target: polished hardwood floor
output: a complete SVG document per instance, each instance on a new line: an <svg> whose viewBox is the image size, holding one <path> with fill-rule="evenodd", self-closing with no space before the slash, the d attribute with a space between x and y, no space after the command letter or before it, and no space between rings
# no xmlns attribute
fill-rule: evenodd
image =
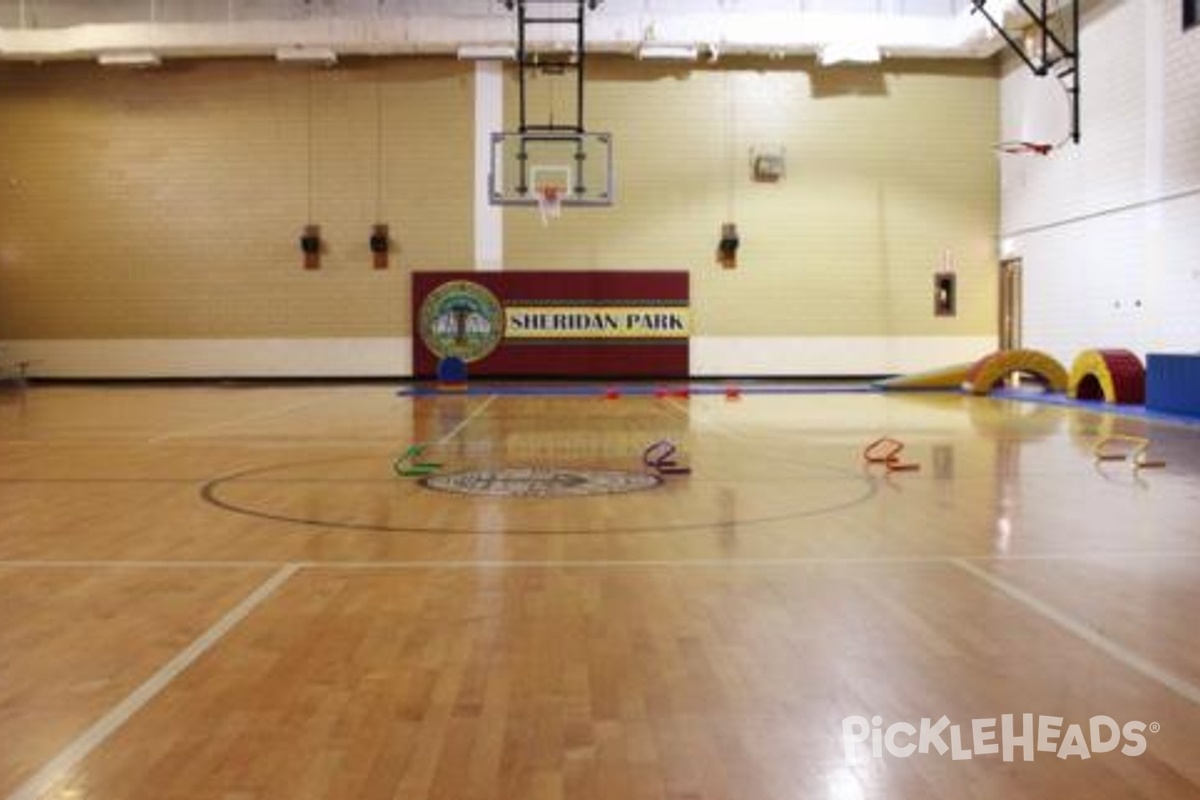
<svg viewBox="0 0 1200 800"><path fill-rule="evenodd" d="M912 798L1200 798L1200 428L1039 404L941 394L886 396L857 392L674 397L454 395L410 399L382 385L44 386L0 391L0 799L168 799L741 800ZM643 450L660 439L678 444L677 462L693 470L637 492L555 497L546 491L584 491L590 469L603 489L644 476ZM1110 434L1147 437L1167 468L1141 471L1092 460L1096 440ZM394 459L416 443L452 487L486 489L488 494L453 494L395 474ZM862 448L883 435L902 439L916 472L863 464ZM1027 713L1044 751L1002 736L1002 717L1014 714L1018 737Z"/></svg>

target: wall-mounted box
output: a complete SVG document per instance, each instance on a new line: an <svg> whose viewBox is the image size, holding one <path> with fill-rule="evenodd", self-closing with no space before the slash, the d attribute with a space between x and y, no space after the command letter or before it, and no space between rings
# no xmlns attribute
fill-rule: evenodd
<svg viewBox="0 0 1200 800"><path fill-rule="evenodd" d="M938 317L955 317L957 312L956 283L956 273L946 271L934 273L934 314Z"/></svg>

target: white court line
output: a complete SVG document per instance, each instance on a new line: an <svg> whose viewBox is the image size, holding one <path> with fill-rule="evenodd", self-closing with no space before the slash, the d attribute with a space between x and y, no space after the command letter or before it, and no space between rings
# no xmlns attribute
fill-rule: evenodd
<svg viewBox="0 0 1200 800"><path fill-rule="evenodd" d="M1024 590L977 565L963 559L951 559L949 562L1012 599L1141 675L1154 681L1196 705L1200 705L1200 687L1168 671Z"/></svg>
<svg viewBox="0 0 1200 800"><path fill-rule="evenodd" d="M486 400L449 432L436 441L435 444L439 446L447 444L452 440L485 410L493 401L497 399L498 395L489 395Z"/></svg>
<svg viewBox="0 0 1200 800"><path fill-rule="evenodd" d="M384 434L378 437L368 438L351 438L289 439L259 436L239 436L237 442L240 447L267 449L295 449L342 448L376 446ZM14 446L43 447L78 447L99 445L118 446L126 445L130 442L130 438L110 438L108 439L80 439L10 440L0 439L0 447ZM187 432L161 434L146 441L150 443L160 443L168 440L186 444L191 434ZM198 447L205 447L210 444L200 439L190 443ZM137 437L134 441L140 441L142 437ZM168 437L180 437L172 439Z"/></svg>
<svg viewBox="0 0 1200 800"><path fill-rule="evenodd" d="M218 569L278 568L291 565L293 562L234 560L227 561L211 560L142 560L132 559L120 560L46 559L6 560L0 559L0 568L69 569L86 569L90 568L111 569Z"/></svg>
<svg viewBox="0 0 1200 800"><path fill-rule="evenodd" d="M35 774L10 794L7 800L36 800L62 780L74 767L113 734L138 711L145 706L177 677L277 590L299 569L296 565L288 565L281 568L252 593L117 705L80 735Z"/></svg>
<svg viewBox="0 0 1200 800"><path fill-rule="evenodd" d="M369 570L373 569L396 570L447 569L455 570L516 569L528 568L607 569L656 567L667 568L762 568L813 565L868 564L945 564L948 560L942 557L882 558L825 558L816 557L799 559L751 559L733 560L711 559L671 560L650 559L644 560L596 560L588 561L559 559L533 560L460 560L388 561L302 562L303 568L313 570Z"/></svg>
<svg viewBox="0 0 1200 800"><path fill-rule="evenodd" d="M280 416L327 401L330 397L324 396L318 398L290 405L280 409L275 409L193 428L180 431L164 433L149 439L148 444L156 444L177 439L183 439L220 429L242 424Z"/></svg>
<svg viewBox="0 0 1200 800"><path fill-rule="evenodd" d="M709 567L748 568L814 565L902 565L947 564L957 562L1029 562L1129 560L1175 560L1200 558L1200 552L1127 552L1107 554L1057 554L999 557L991 555L969 556L938 555L930 556L859 557L849 556L732 559L554 560L476 560L464 559L393 561L303 561L135 560L0 560L0 568L56 569L237 569L291 566L302 569L364 570L379 569L467 569L538 568Z"/></svg>
<svg viewBox="0 0 1200 800"><path fill-rule="evenodd" d="M836 557L811 557L769 559L720 559L572 560L565 559L529 560L448 560L307 562L298 562L304 568L313 570L432 569L579 568L630 568L653 567L678 568L762 568L812 565L816 566L827 565L945 565L960 561L997 561L991 556L978 556L959 559L952 556ZM1200 558L1200 553L1172 554L1156 554L1145 558ZM1122 559L1137 558L1124 553ZM1015 560L1038 560L1032 558Z"/></svg>
<svg viewBox="0 0 1200 800"><path fill-rule="evenodd" d="M752 440L750 436L735 429L725 422L715 419L713 415L690 405L685 405L672 398L665 398L666 405L678 412L690 421L696 421L714 430L723 437L737 441L748 442Z"/></svg>
<svg viewBox="0 0 1200 800"><path fill-rule="evenodd" d="M962 556L947 556L948 559L957 559L965 561L996 562L1051 561L1103 561L1117 559L1123 560L1136 559L1144 560L1167 559L1187 559L1200 557L1200 551L1115 551L1110 553L1096 552L1027 554Z"/></svg>

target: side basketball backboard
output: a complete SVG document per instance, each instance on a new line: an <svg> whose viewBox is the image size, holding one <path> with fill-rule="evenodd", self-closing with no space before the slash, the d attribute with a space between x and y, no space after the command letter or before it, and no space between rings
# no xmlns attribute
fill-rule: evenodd
<svg viewBox="0 0 1200 800"><path fill-rule="evenodd" d="M559 199L562 206L611 206L614 199L612 136L607 133L586 133L556 131L493 133L492 140L489 185L490 202L495 205L538 206L540 194L550 188Z"/></svg>

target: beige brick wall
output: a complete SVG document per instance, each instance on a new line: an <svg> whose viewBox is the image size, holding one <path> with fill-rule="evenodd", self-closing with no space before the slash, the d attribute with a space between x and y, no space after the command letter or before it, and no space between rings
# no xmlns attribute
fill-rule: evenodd
<svg viewBox="0 0 1200 800"><path fill-rule="evenodd" d="M180 340L397 339L409 334L409 272L414 269L469 269L473 264L473 78L471 64L432 58L345 61L333 70L290 68L261 59L177 62L147 73L104 70L92 64L0 65L0 340ZM873 348L922 336L969 341L995 333L996 156L997 80L991 63L903 62L872 68L818 70L810 62L729 60L681 67L602 57L591 62L587 90L589 126L616 134L618 204L603 211L571 211L547 229L529 209L505 210L505 265L511 269L691 269L697 334L736 343L743 337L775 337L800 347L807 337L875 337ZM947 247L958 257L961 315L952 321L932 317L931 277ZM312 215L329 245L320 272L304 272L296 240L309 215L310 131ZM788 177L774 186L750 181L750 149L764 145L786 148ZM391 225L399 248L390 271L371 271L366 237L377 216ZM737 221L743 240L740 269L724 272L712 262L721 222ZM511 117L517 93L510 79L507 100ZM379 175L383 178L382 212L376 209Z"/></svg>
<svg viewBox="0 0 1200 800"><path fill-rule="evenodd" d="M0 66L0 339L343 337L404 336L409 330L409 270L471 267L471 228L473 79L470 67L448 59L361 60L342 63L334 70L287 67L260 59L176 63L148 72L111 71L89 64ZM311 211L329 246L320 272L302 270L297 238ZM390 224L398 248L387 272L372 271L366 239L376 219Z"/></svg>
<svg viewBox="0 0 1200 800"><path fill-rule="evenodd" d="M546 229L535 211L516 209L505 214L506 262L510 268L548 269L675 268L692 270L697 333L707 336L968 336L993 334L996 328L995 241L998 217L998 168L992 146L998 131L998 82L993 62L887 62L883 68L818 69L810 62L724 61L717 68L668 66L614 59L589 61L587 127L615 133L618 203L609 210L571 210ZM933 318L931 278L947 248L954 252L959 272L959 316L952 320ZM750 173L751 148L774 144L786 148L788 176L778 184L753 183ZM742 237L739 269L722 271L713 258L723 220L736 221ZM544 108L549 95L543 80L530 96ZM508 92L510 119L514 114L515 90Z"/></svg>

